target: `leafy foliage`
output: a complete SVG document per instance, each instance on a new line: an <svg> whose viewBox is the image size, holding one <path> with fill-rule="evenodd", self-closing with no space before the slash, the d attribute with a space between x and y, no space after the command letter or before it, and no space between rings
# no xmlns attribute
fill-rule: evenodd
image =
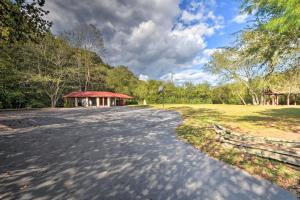
<svg viewBox="0 0 300 200"><path fill-rule="evenodd" d="M265 99L264 92L268 90L272 90L280 88L282 94L287 94L287 98L286 103L289 104L289 95L292 93L297 96L299 89L299 79L297 75L300 71L299 66L299 58L300 18L300 5L298 1L290 0L285 1L279 0L244 0L242 7L244 12L255 13L256 17L256 26L250 28L243 31L239 36L237 42L234 46L217 51L213 54L210 61L206 66L206 70L210 72L218 75L228 82L233 82L241 86L232 90L238 91L245 87L252 99L252 104L256 105L265 103ZM236 94L244 104L247 103L247 98L245 99L236 91ZM293 101L297 103L297 97L295 96ZM296 88L291 92L291 87Z"/></svg>
<svg viewBox="0 0 300 200"><path fill-rule="evenodd" d="M254 12L258 18L258 27L264 30L277 32L283 34L288 34L291 32L295 32L299 31L300 25L300 5L298 0L243 0L243 10L250 13Z"/></svg>
<svg viewBox="0 0 300 200"><path fill-rule="evenodd" d="M115 68L103 63L102 59L95 53L84 49L71 47L66 41L61 38L48 34L44 38L40 43L29 42L25 43L6 44L2 46L3 51L0 52L0 63L1 77L0 94L1 92L0 105L3 108L39 107L50 106L62 106L62 95L70 91L87 90L105 90L122 92L131 94L138 81L134 74L129 71L126 67L119 68ZM123 77L120 81L120 72ZM115 85L111 82L116 80Z"/></svg>
<svg viewBox="0 0 300 200"><path fill-rule="evenodd" d="M244 12L253 13L256 15L256 26L252 27L252 29L244 31L240 39L242 46L246 49L244 52L246 56L250 56L256 59L256 62L260 62L261 65L267 65L269 74L273 73L278 68L284 66L286 59L293 59L293 57L299 57L296 52L299 52L300 24L300 5L298 0L243 0L242 8Z"/></svg>
<svg viewBox="0 0 300 200"><path fill-rule="evenodd" d="M0 4L0 49L0 108L10 108L56 106L63 106L62 95L68 92L73 91L103 90L119 92L134 96L139 102L158 103L188 103L192 104L207 103L236 104L262 104L264 100L264 91L271 89L279 90L287 94L286 102L281 99L281 103L299 103L299 97L295 96L290 99L290 95L300 91L299 78L299 40L300 36L299 25L299 3L295 0L243 0L242 12L255 13L257 18L255 26L242 32L239 36L235 46L216 51L212 56L210 61L204 68L209 72L218 75L224 81L220 85L212 86L206 83L194 84L187 82L181 85L157 80L141 81L125 66L114 67L105 63L104 58L105 49L101 31L92 24L80 24L70 31L63 33L58 37L53 36L49 31L51 23L42 18L49 12L42 10L45 0L35 0L31 1L19 0L15 1L3 0ZM158 88L163 85L165 89L163 94L158 92Z"/></svg>
<svg viewBox="0 0 300 200"><path fill-rule="evenodd" d="M43 19L43 17L49 13L41 8L45 5L45 0L34 0L30 1L22 0L17 0L13 1L9 0L0 0L0 42L13 43L19 41L38 40L42 36L48 32L52 24L48 21Z"/></svg>
<svg viewBox="0 0 300 200"><path fill-rule="evenodd" d="M106 78L105 77L107 86L110 90L114 90L116 92L123 93L131 95L135 94L134 93L135 87L138 85L139 81L137 78L127 67L123 66L119 66L119 67L112 68L112 69L108 71Z"/></svg>

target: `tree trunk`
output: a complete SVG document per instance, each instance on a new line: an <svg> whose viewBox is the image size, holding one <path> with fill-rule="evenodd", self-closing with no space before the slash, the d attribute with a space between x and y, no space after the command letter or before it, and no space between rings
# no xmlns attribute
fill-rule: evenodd
<svg viewBox="0 0 300 200"><path fill-rule="evenodd" d="M271 97L272 105L275 105L275 96L273 94Z"/></svg>
<svg viewBox="0 0 300 200"><path fill-rule="evenodd" d="M80 91L82 91L82 89L83 89L80 75L81 73L81 65L82 65L81 61L82 57L81 53L78 55L81 55L77 57L77 69L78 67L77 71L78 70L75 76L77 75L78 84L79 84Z"/></svg>
<svg viewBox="0 0 300 200"><path fill-rule="evenodd" d="M264 94L261 94L261 99L260 103L261 105L265 105L265 98Z"/></svg>
<svg viewBox="0 0 300 200"><path fill-rule="evenodd" d="M218 96L220 101L221 101L222 104L226 104L225 103L221 97L219 96Z"/></svg>
<svg viewBox="0 0 300 200"><path fill-rule="evenodd" d="M238 96L244 105L246 105L246 103L242 96L238 93Z"/></svg>
<svg viewBox="0 0 300 200"><path fill-rule="evenodd" d="M297 94L295 94L294 97L295 100L294 105L297 105Z"/></svg>
<svg viewBox="0 0 300 200"><path fill-rule="evenodd" d="M258 105L260 103L257 101L257 97L253 94L251 95L252 97L252 101L253 105Z"/></svg>
<svg viewBox="0 0 300 200"><path fill-rule="evenodd" d="M55 108L56 104L55 98L53 97L51 97L51 108Z"/></svg>
<svg viewBox="0 0 300 200"><path fill-rule="evenodd" d="M256 105L255 97L252 95L251 94L252 100L252 104L255 105Z"/></svg>
<svg viewBox="0 0 300 200"><path fill-rule="evenodd" d="M85 79L86 77L85 84L85 91L89 90L88 89L89 84L90 80L90 65L89 60L91 59L87 58L87 54L85 54L85 60L86 74Z"/></svg>
<svg viewBox="0 0 300 200"><path fill-rule="evenodd" d="M290 94L287 94L287 105L290 105Z"/></svg>

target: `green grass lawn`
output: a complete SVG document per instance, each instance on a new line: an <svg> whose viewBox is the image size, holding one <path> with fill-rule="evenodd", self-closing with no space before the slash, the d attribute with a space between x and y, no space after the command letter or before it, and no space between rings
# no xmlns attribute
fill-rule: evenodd
<svg viewBox="0 0 300 200"><path fill-rule="evenodd" d="M254 106L232 105L228 105L206 104L202 105L168 104L164 108L168 108L184 111L186 123L209 123L211 124L216 123L241 133L258 136L272 137L281 139L300 140L300 106ZM162 105L152 105L155 107L162 108ZM191 118L187 117L191 115Z"/></svg>
<svg viewBox="0 0 300 200"><path fill-rule="evenodd" d="M216 134L211 126L216 123L221 124L229 128L236 130L241 133L261 136L295 140L300 141L300 107L272 106L251 106L229 105L192 105L166 104L165 109L175 110L180 112L184 121L182 125L177 128L177 132L178 136L195 147L215 158L245 170L251 174L263 177L277 184L282 187L295 192L300 196L300 171L288 165L282 163L241 152L237 149L229 148L225 148L222 144L218 142ZM163 105L151 105L152 107L161 109Z"/></svg>

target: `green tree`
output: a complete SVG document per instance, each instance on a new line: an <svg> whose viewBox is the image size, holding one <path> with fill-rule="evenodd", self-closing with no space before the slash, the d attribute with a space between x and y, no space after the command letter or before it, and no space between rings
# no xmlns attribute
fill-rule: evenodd
<svg viewBox="0 0 300 200"><path fill-rule="evenodd" d="M60 98L68 80L74 69L72 59L73 51L67 43L61 39L49 35L39 44L35 45L40 51L39 58L33 59L39 61L34 67L30 67L27 73L30 81L34 87L41 88L50 99L51 103L51 107L55 107L59 98Z"/></svg>
<svg viewBox="0 0 300 200"><path fill-rule="evenodd" d="M148 81L139 81L134 90L134 95L140 103L144 103L144 99L147 103L148 101L149 96L148 85L149 85Z"/></svg>
<svg viewBox="0 0 300 200"><path fill-rule="evenodd" d="M92 71L95 64L95 58L101 58L95 54L96 53L100 55L104 52L104 45L103 38L101 32L95 25L91 24L88 25L84 24L78 24L72 31L61 33L61 37L68 41L71 46L80 50L76 54L77 67L81 67L80 71L84 72L84 80L82 80L82 77L78 77L79 86L81 90L86 91L90 89L91 79L93 75ZM97 63L103 63L102 58ZM91 52L96 52L94 54Z"/></svg>
<svg viewBox="0 0 300 200"><path fill-rule="evenodd" d="M33 1L19 0L12 1L10 0L0 0L0 43L6 42L7 43L14 43L18 41L38 40L49 31L50 26L51 27L52 23L48 21L43 19L44 16L48 14L48 11L43 10L42 6L43 7L45 3L45 0L31 0Z"/></svg>
<svg viewBox="0 0 300 200"><path fill-rule="evenodd" d="M258 77L265 76L266 70L262 70L260 65L258 65L256 59L252 57L246 57L239 49L235 48L229 48L225 49L215 52L212 56L210 62L206 65L206 69L211 73L217 74L224 78L226 82L227 81L234 81L242 84L246 87L250 94L252 98L252 103L257 106L260 102L260 96L263 91L263 79L258 79Z"/></svg>
<svg viewBox="0 0 300 200"><path fill-rule="evenodd" d="M9 48L4 49L0 52L0 108L8 108L12 107L19 108L24 106L24 102L25 96L23 92L22 91L22 85L23 85L21 80L23 80L22 74L19 73L19 69L15 66L14 65L14 60L11 54L13 51L13 49Z"/></svg>
<svg viewBox="0 0 300 200"><path fill-rule="evenodd" d="M124 93L129 95L133 95L134 93L135 88L139 82L138 78L126 67L124 66L120 66L118 67L112 68L112 69L108 71L106 78L106 83L108 88L112 91L118 92L120 93Z"/></svg>
<svg viewBox="0 0 300 200"><path fill-rule="evenodd" d="M244 0L242 5L243 11L250 13L254 12L257 18L257 25L259 29L269 31L275 32L288 35L292 32L298 32L299 37L300 21L300 5L298 0Z"/></svg>
<svg viewBox="0 0 300 200"><path fill-rule="evenodd" d="M274 71L278 71L278 67L283 67L285 62L286 57L299 57L300 20L300 4L298 0L243 0L242 9L243 12L254 13L256 17L256 24L249 30L248 28L242 35L241 40L241 45L244 49L245 56L256 57L256 61L262 66L267 65L268 76L272 74Z"/></svg>

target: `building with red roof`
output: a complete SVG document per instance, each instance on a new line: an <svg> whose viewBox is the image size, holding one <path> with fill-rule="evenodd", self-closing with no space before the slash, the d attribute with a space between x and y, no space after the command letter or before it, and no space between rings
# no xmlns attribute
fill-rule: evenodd
<svg viewBox="0 0 300 200"><path fill-rule="evenodd" d="M72 92L64 96L64 100L66 101L69 106L74 107L82 106L85 107L93 106L100 107L121 106L126 105L126 100L134 98L125 94L117 93L102 91L78 91L76 92Z"/></svg>

